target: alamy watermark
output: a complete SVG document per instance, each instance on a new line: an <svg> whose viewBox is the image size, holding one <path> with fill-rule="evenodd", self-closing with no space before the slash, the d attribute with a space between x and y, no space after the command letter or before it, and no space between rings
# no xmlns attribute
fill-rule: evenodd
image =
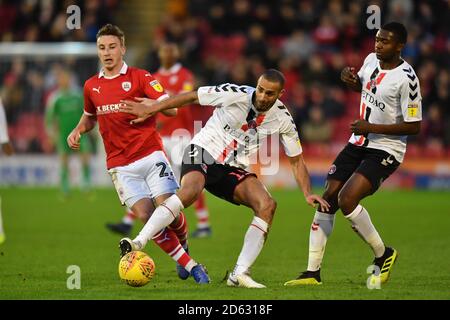
<svg viewBox="0 0 450 320"><path fill-rule="evenodd" d="M81 270L79 266L77 265L69 265L66 270L66 273L71 275L67 278L66 285L67 289L72 290L77 289L77 290L81 289Z"/></svg>
<svg viewBox="0 0 450 320"><path fill-rule="evenodd" d="M379 267L375 265L370 265L366 270L369 275L370 273L370 275L367 280L366 284L368 289L370 290L377 289L381 289L381 279L380 277L381 271Z"/></svg>
<svg viewBox="0 0 450 320"><path fill-rule="evenodd" d="M212 164L216 161L223 162L235 166L242 166L246 167L251 165L260 164L260 175L275 175L279 173L280 161L280 136L277 131L273 133L261 128L253 129L246 131L231 128L230 126L226 126L225 130L233 139L223 152L223 159L214 159L206 157L202 157L198 152L192 151L190 155L194 159L187 159L190 163L197 164L204 164L208 165ZM190 143L192 136L188 130L181 128L174 131L170 137L170 142L162 142L166 147L166 152L173 163L178 166L181 166L185 149ZM194 121L194 135L202 129L202 121ZM217 136L217 147L224 147L220 145L221 137ZM217 135L221 134L218 131Z"/></svg>
<svg viewBox="0 0 450 320"><path fill-rule="evenodd" d="M381 27L381 10L379 6L375 5L371 5L367 7L366 12L366 13L371 15L366 19L366 25L369 30L378 29L382 28Z"/></svg>
<svg viewBox="0 0 450 320"><path fill-rule="evenodd" d="M67 7L66 12L69 15L66 20L66 26L69 30L80 29L81 29L81 10L79 6L75 5L71 5Z"/></svg>

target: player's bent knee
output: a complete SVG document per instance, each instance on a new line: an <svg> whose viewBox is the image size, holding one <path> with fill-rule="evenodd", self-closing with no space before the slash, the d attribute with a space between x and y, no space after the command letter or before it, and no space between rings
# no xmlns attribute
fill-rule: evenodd
<svg viewBox="0 0 450 320"><path fill-rule="evenodd" d="M277 207L277 203L273 198L269 197L268 197L261 202L258 210L256 210L256 215L268 223L271 224L274 215Z"/></svg>

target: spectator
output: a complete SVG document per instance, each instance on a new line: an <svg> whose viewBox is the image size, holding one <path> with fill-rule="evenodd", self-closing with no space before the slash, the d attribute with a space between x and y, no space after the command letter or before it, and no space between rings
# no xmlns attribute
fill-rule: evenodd
<svg viewBox="0 0 450 320"><path fill-rule="evenodd" d="M324 116L322 109L318 105L314 105L309 112L309 119L305 122L301 128L302 135L305 142L314 143L327 143L331 140L332 129L331 124Z"/></svg>

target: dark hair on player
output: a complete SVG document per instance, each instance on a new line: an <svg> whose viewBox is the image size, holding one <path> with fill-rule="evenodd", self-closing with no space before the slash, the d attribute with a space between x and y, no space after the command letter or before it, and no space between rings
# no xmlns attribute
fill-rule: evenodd
<svg viewBox="0 0 450 320"><path fill-rule="evenodd" d="M407 41L407 31L404 25L400 23L396 22L391 22L384 24L381 28L381 29L392 32L399 43L405 44Z"/></svg>
<svg viewBox="0 0 450 320"><path fill-rule="evenodd" d="M285 83L285 78L283 74L279 71L275 69L268 69L262 74L262 78L263 77L271 82L276 82L280 84L281 86L281 88L283 88Z"/></svg>
<svg viewBox="0 0 450 320"><path fill-rule="evenodd" d="M97 39L102 36L109 35L115 36L119 38L121 45L124 46L125 44L125 37L124 33L118 26L111 24L107 24L102 27L101 27L96 36Z"/></svg>

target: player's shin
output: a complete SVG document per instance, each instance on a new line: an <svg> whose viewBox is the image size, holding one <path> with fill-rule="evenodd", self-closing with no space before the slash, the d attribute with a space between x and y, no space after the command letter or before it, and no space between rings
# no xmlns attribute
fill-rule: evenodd
<svg viewBox="0 0 450 320"><path fill-rule="evenodd" d="M309 245L308 271L316 271L320 269L324 254L327 241L333 229L335 218L335 214L329 214L316 211L311 228L310 232Z"/></svg>
<svg viewBox="0 0 450 320"><path fill-rule="evenodd" d="M175 232L167 228L162 229L153 239L154 242L175 261L182 266L189 272L191 272L192 268L198 264L188 255L188 254L180 243Z"/></svg>
<svg viewBox="0 0 450 320"><path fill-rule="evenodd" d="M180 212L178 220L173 221L168 227L171 230L175 233L180 243L183 247L185 250L187 247L187 239L188 227L186 218L183 212Z"/></svg>
<svg viewBox="0 0 450 320"><path fill-rule="evenodd" d="M268 230L269 225L265 221L260 218L255 216L245 236L244 240L244 244L238 259L237 263L233 272L235 274L239 274L246 273L252 265L260 253L262 249L265 242Z"/></svg>
<svg viewBox="0 0 450 320"><path fill-rule="evenodd" d="M166 227L174 221L184 207L178 196L174 194L158 206L150 217L137 237L132 241L136 244L141 248L143 248L149 240L153 238L159 231Z"/></svg>
<svg viewBox="0 0 450 320"><path fill-rule="evenodd" d="M369 215L366 209L363 206L359 205L346 217L350 222L351 220L353 230L358 233L358 234L363 240L369 244L377 258L382 256L385 250L385 246L382 240L377 231L372 223Z"/></svg>

